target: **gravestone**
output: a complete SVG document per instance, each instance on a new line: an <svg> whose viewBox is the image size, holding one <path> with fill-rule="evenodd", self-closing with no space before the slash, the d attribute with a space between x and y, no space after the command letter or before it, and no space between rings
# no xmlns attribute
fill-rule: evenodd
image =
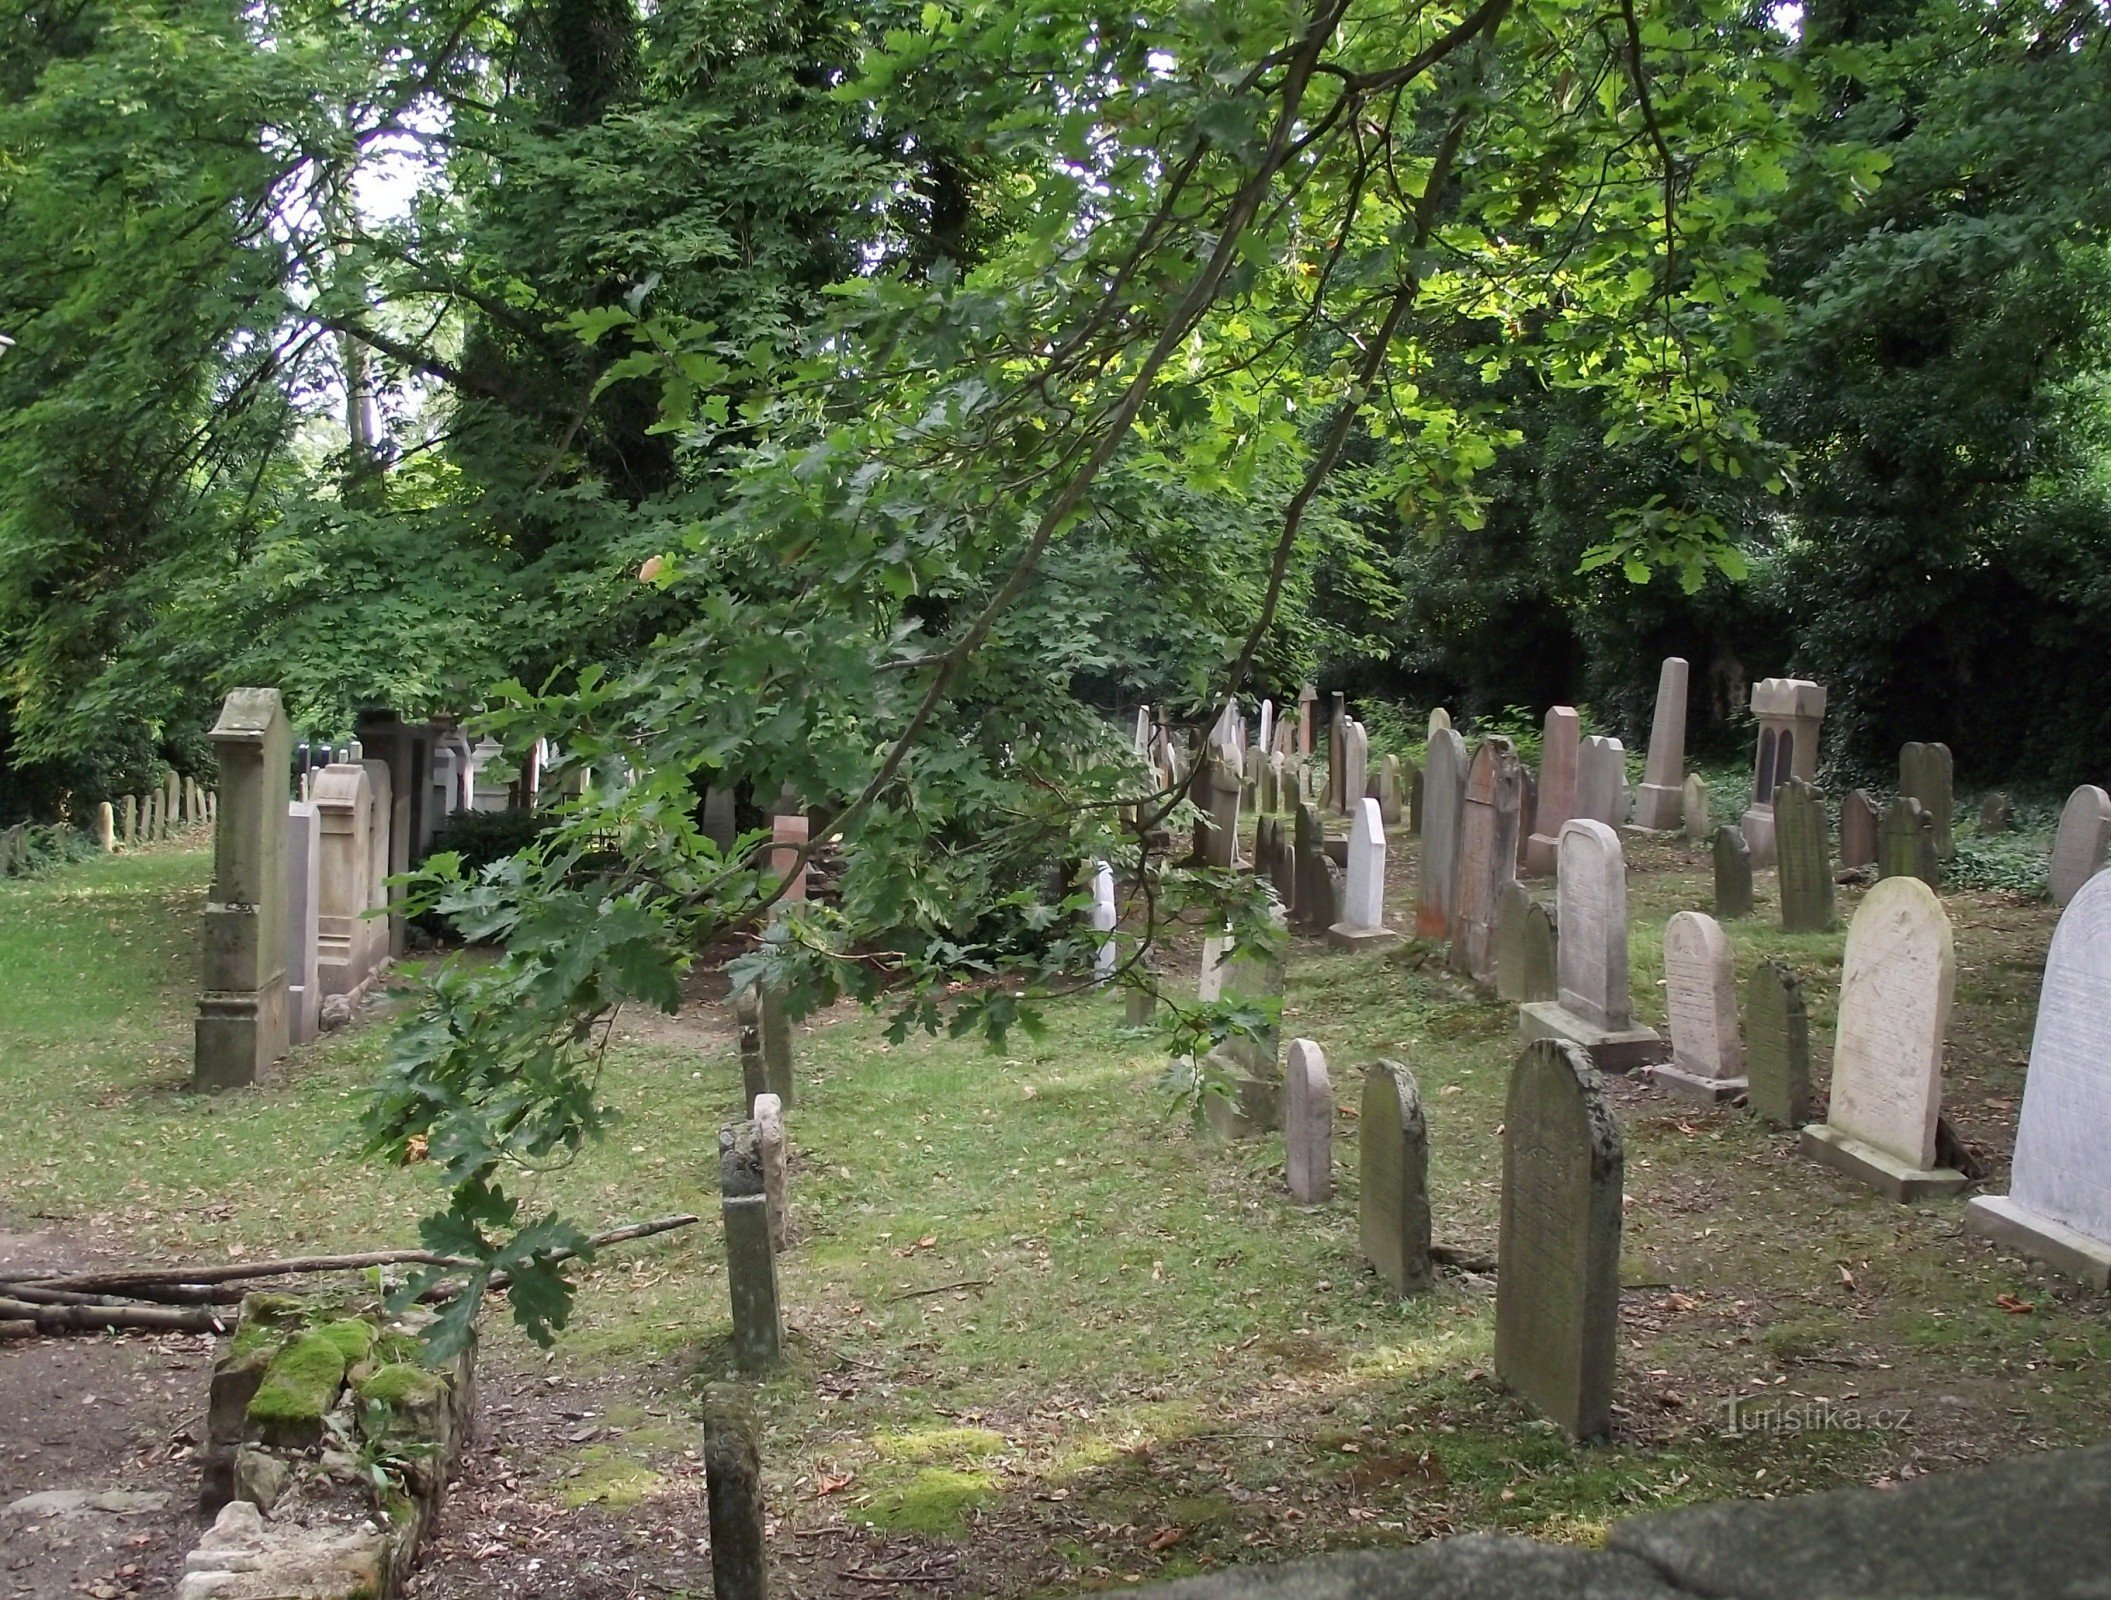
<svg viewBox="0 0 2111 1600"><path fill-rule="evenodd" d="M1712 830L1709 784L1700 773L1692 773L1686 778L1683 788L1682 813L1685 836L1689 842L1698 843L1710 838Z"/></svg>
<svg viewBox="0 0 2111 1600"><path fill-rule="evenodd" d="M1287 1049L1282 1099L1287 1185L1293 1197L1302 1205L1321 1205L1333 1198L1332 1155L1333 1102L1331 1084L1324 1056L1316 1042L1301 1038L1291 1040Z"/></svg>
<svg viewBox="0 0 2111 1600"><path fill-rule="evenodd" d="M1772 807L1773 792L1793 778L1815 781L1819 732L1826 703L1826 689L1812 681L1791 679L1766 679L1752 685L1750 706L1759 728L1752 801L1740 825L1755 867L1771 866L1775 859Z"/></svg>
<svg viewBox="0 0 2111 1600"><path fill-rule="evenodd" d="M1269 819L1268 837L1270 853L1264 860L1276 898L1287 911L1296 906L1299 856L1296 842L1297 824L1292 817Z"/></svg>
<svg viewBox="0 0 2111 1600"><path fill-rule="evenodd" d="M1092 883L1092 901L1089 920L1091 928L1099 936L1094 957L1095 981L1103 983L1113 971L1118 959L1118 947L1114 934L1118 919L1115 897L1114 877L1110 866L1103 861L1097 863Z"/></svg>
<svg viewBox="0 0 2111 1600"><path fill-rule="evenodd" d="M762 1048L764 1079L769 1092L777 1097L781 1106L788 1108L796 1102L794 1056L790 1022L786 1014L784 989L777 984L762 980L757 986L757 1026Z"/></svg>
<svg viewBox="0 0 2111 1600"><path fill-rule="evenodd" d="M1418 936L1442 940L1451 936L1466 774L1464 742L1448 725L1431 734L1427 757L1416 923Z"/></svg>
<svg viewBox="0 0 2111 1600"><path fill-rule="evenodd" d="M2111 1289L2111 1051L2111 876L2100 876L2083 886L2065 909L2053 934L2043 977L2007 1196L1976 1196L1968 1206L1967 1221L1976 1230L2097 1290Z"/></svg>
<svg viewBox="0 0 2111 1600"><path fill-rule="evenodd" d="M783 1327L759 1130L752 1119L721 1128L719 1142L724 1247L732 1313L732 1352L735 1365L745 1372L759 1372L775 1366L781 1358Z"/></svg>
<svg viewBox="0 0 2111 1600"><path fill-rule="evenodd" d="M1689 665L1685 658L1669 657L1662 662L1643 781L1635 796L1633 821L1637 827L1668 832L1680 826L1684 807L1684 752Z"/></svg>
<svg viewBox="0 0 2111 1600"><path fill-rule="evenodd" d="M1301 686L1298 702L1298 713L1296 754L1301 757L1308 757L1314 752L1315 714L1318 693L1316 687L1309 682Z"/></svg>
<svg viewBox="0 0 2111 1600"><path fill-rule="evenodd" d="M1580 716L1572 706L1554 706L1545 714L1534 823L1526 848L1526 872L1528 876L1551 876L1555 870L1560 828L1576 810L1580 738Z"/></svg>
<svg viewBox="0 0 2111 1600"><path fill-rule="evenodd" d="M756 1424L744 1394L733 1384L707 1384L700 1406L713 1600L770 1600L766 1507Z"/></svg>
<svg viewBox="0 0 2111 1600"><path fill-rule="evenodd" d="M1575 815L1594 819L1616 829L1625 823L1627 801L1625 751L1620 739L1602 736L1591 736L1583 741L1579 757Z"/></svg>
<svg viewBox="0 0 2111 1600"><path fill-rule="evenodd" d="M1751 916L1755 910L1752 863L1745 839L1739 828L1726 825L1717 829L1712 849L1713 861L1715 914L1718 919L1727 920Z"/></svg>
<svg viewBox="0 0 2111 1600"><path fill-rule="evenodd" d="M1903 795L1894 798L1885 808L1879 826L1877 869L1879 880L1912 875L1934 889L1940 888L1941 871L1934 821L1914 797Z"/></svg>
<svg viewBox="0 0 2111 1600"><path fill-rule="evenodd" d="M1766 960L1755 969L1747 985L1745 1012L1748 1102L1752 1111L1777 1128L1799 1129L1809 1120L1811 1108L1810 1061L1807 1012L1797 975L1783 963Z"/></svg>
<svg viewBox="0 0 2111 1600"><path fill-rule="evenodd" d="M1408 821L1409 831L1412 836L1419 837L1423 834L1424 777L1422 768L1411 763L1407 767Z"/></svg>
<svg viewBox="0 0 2111 1600"><path fill-rule="evenodd" d="M1344 796L1341 808L1345 814L1353 815L1362 800L1368 796L1370 775L1369 764L1368 735L1361 723L1351 719L1344 731Z"/></svg>
<svg viewBox="0 0 2111 1600"><path fill-rule="evenodd" d="M754 1097L752 1111L757 1133L757 1148L761 1163L772 1245L780 1253L787 1247L789 1236L787 1158L782 1102L776 1094L764 1093Z"/></svg>
<svg viewBox="0 0 2111 1600"><path fill-rule="evenodd" d="M781 898L790 901L803 901L807 896L808 867L800 861L800 852L807 846L810 837L809 818L799 814L779 814L772 817L772 847L769 853L770 870L781 879L789 880Z"/></svg>
<svg viewBox="0 0 2111 1600"><path fill-rule="evenodd" d="M1299 804L1295 835L1295 896L1292 911L1296 924L1307 931L1322 932L1331 925L1331 892L1327 881L1324 826L1317 807L1308 802Z"/></svg>
<svg viewBox="0 0 2111 1600"><path fill-rule="evenodd" d="M214 839L214 870L203 916L202 990L195 1027L194 1088L215 1089L255 1084L287 1048L285 944L286 792L292 735L277 689L237 688L227 695L211 735L227 805L224 823Z"/></svg>
<svg viewBox="0 0 2111 1600"><path fill-rule="evenodd" d="M1397 942L1399 936L1384 923L1384 896L1388 841L1377 801L1366 797L1356 803L1348 845L1348 861L1341 919L1328 927L1328 945L1343 950L1382 948Z"/></svg>
<svg viewBox="0 0 2111 1600"><path fill-rule="evenodd" d="M2072 792L2063 809L2052 851L2049 876L2051 897L2056 907L2068 905L2087 881L2104 867L2111 844L2111 795L2096 785L2082 785Z"/></svg>
<svg viewBox="0 0 2111 1600"><path fill-rule="evenodd" d="M1854 789L1842 800L1840 831L1840 863L1844 869L1858 869L1877 863L1880 811L1875 801L1864 789Z"/></svg>
<svg viewBox="0 0 2111 1600"><path fill-rule="evenodd" d="M1255 747L1265 754L1272 750L1274 731L1274 703L1272 698L1265 697L1260 701Z"/></svg>
<svg viewBox="0 0 2111 1600"><path fill-rule="evenodd" d="M1346 810L1347 735L1348 717L1344 692L1336 691L1331 695L1328 743L1328 777L1327 808L1338 815Z"/></svg>
<svg viewBox="0 0 2111 1600"><path fill-rule="evenodd" d="M1982 835L1992 836L2011 832L2013 825L2013 806L2010 796L1997 791L1987 794L1982 801L1979 814L1979 830Z"/></svg>
<svg viewBox="0 0 2111 1600"><path fill-rule="evenodd" d="M1503 886L1499 897L1496 924L1496 991L1499 998L1515 1003L1529 997L1521 992L1526 960L1524 946L1528 911L1534 903L1531 893L1522 882L1514 879ZM1552 998L1547 995L1528 998Z"/></svg>
<svg viewBox="0 0 2111 1600"><path fill-rule="evenodd" d="M1240 802L1242 785L1239 772L1222 748L1206 752L1197 762L1190 795L1200 814L1196 830L1196 853L1205 865L1225 869L1236 867Z"/></svg>
<svg viewBox="0 0 2111 1600"><path fill-rule="evenodd" d="M181 831L182 825L180 778L172 768L165 776L162 803L162 814L167 837L173 838Z"/></svg>
<svg viewBox="0 0 2111 1600"><path fill-rule="evenodd" d="M1523 877L1530 838L1537 822L1537 779L1534 771L1520 762L1520 784L1516 848L1513 853L1515 875Z"/></svg>
<svg viewBox="0 0 2111 1600"><path fill-rule="evenodd" d="M1675 1094L1712 1103L1730 1098L1746 1089L1744 1054L1739 1031L1733 949L1718 922L1705 914L1687 911L1675 914L1666 926L1664 945L1667 1014L1672 1050L1671 1064L1655 1069L1656 1080Z"/></svg>
<svg viewBox="0 0 2111 1600"><path fill-rule="evenodd" d="M310 797L316 813L318 836L318 964L321 998L361 993L375 966L376 928L364 915L371 902L373 803L369 773L363 764L334 763L315 774Z"/></svg>
<svg viewBox="0 0 2111 1600"><path fill-rule="evenodd" d="M1467 774L1452 923L1450 967L1485 986L1495 982L1495 923L1502 886L1515 878L1521 771L1511 740L1497 735L1484 740L1475 753Z"/></svg>
<svg viewBox="0 0 2111 1600"><path fill-rule="evenodd" d="M736 795L730 787L713 785L706 788L702 807L701 830L723 854L730 854L736 845L739 832L736 813Z"/></svg>
<svg viewBox="0 0 2111 1600"><path fill-rule="evenodd" d="M1282 1079L1278 1026L1270 1024L1256 1037L1237 1035L1226 1038L1203 1061L1229 1080L1230 1094L1210 1093L1204 1096L1201 1108L1210 1131L1224 1139L1244 1138L1280 1127ZM1286 977L1283 959L1256 946L1241 949L1226 935L1204 944L1205 983L1214 972L1215 994L1205 992L1204 999L1245 1000L1257 1008L1281 1003ZM1280 927L1280 911L1273 914Z"/></svg>
<svg viewBox="0 0 2111 1600"><path fill-rule="evenodd" d="M1909 742L1902 747L1899 762L1901 792L1916 799L1931 819L1935 849L1939 860L1948 860L1953 855L1954 779L1952 755L1946 744Z"/></svg>
<svg viewBox="0 0 2111 1600"><path fill-rule="evenodd" d="M1156 959L1148 949L1132 967L1132 982L1125 992L1124 1026L1131 1028L1149 1027L1154 1020L1158 1001Z"/></svg>
<svg viewBox="0 0 2111 1600"><path fill-rule="evenodd" d="M1793 780L1776 790L1774 806L1781 922L1785 932L1820 932L1835 925L1833 868L1830 859L1823 796L1805 781Z"/></svg>
<svg viewBox="0 0 2111 1600"><path fill-rule="evenodd" d="M1620 1132L1587 1056L1574 1045L1545 1038L1525 1047L1511 1075L1502 1132L1503 1165L1494 1358L1498 1380L1575 1440L1602 1438L1610 1432L1618 1335L1619 1269L1624 1159Z"/></svg>
<svg viewBox="0 0 2111 1600"><path fill-rule="evenodd" d="M1439 705L1430 712L1427 723L1427 738L1433 740L1439 730L1449 730L1454 726L1447 709Z"/></svg>
<svg viewBox="0 0 2111 1600"><path fill-rule="evenodd" d="M128 794L122 798L121 809L122 826L121 831L122 842L127 845L133 844L137 839L138 827L138 801L136 796Z"/></svg>
<svg viewBox="0 0 2111 1600"><path fill-rule="evenodd" d="M759 990L752 985L739 991L733 998L733 1009L736 1028L736 1042L742 1077L742 1105L750 1117L756 1098L770 1091L761 1035Z"/></svg>
<svg viewBox="0 0 2111 1600"><path fill-rule="evenodd" d="M143 829L145 841L149 843L159 842L161 836L159 825L159 813L160 797L158 791L150 791L143 804Z"/></svg>
<svg viewBox="0 0 2111 1600"><path fill-rule="evenodd" d="M1944 1039L1954 985L1955 959L1949 920L1932 890L1917 877L1901 876L1881 880L1866 894L1849 927L1839 1000L1828 1121L1802 1129L1802 1150L1900 1203L1954 1193L1968 1182L1963 1173L1935 1167Z"/></svg>
<svg viewBox="0 0 2111 1600"><path fill-rule="evenodd" d="M1241 759L1242 780L1241 787L1241 805L1257 812L1273 808L1263 804L1263 788L1268 767L1268 756L1260 746L1254 745L1246 750Z"/></svg>
<svg viewBox="0 0 2111 1600"><path fill-rule="evenodd" d="M1399 757L1389 753L1380 761L1378 781L1381 818L1388 827L1401 825L1405 815L1403 774Z"/></svg>
<svg viewBox="0 0 2111 1600"><path fill-rule="evenodd" d="M96 813L95 830L98 847L103 853L114 853L117 847L115 810L109 801L98 802Z"/></svg>
<svg viewBox="0 0 2111 1600"><path fill-rule="evenodd" d="M368 911L377 911L401 902L402 890L389 887L395 841L393 830L400 814L393 788L392 769L386 761L363 757L360 764L368 774L372 805L369 815ZM372 936L370 971L377 971L402 950L402 917L393 915L369 918L366 925Z"/></svg>
<svg viewBox="0 0 2111 1600"><path fill-rule="evenodd" d="M1563 826L1557 868L1557 1000L1520 1006L1520 1034L1524 1044L1546 1038L1581 1045L1597 1070L1620 1072L1647 1064L1660 1058L1662 1041L1656 1031L1635 1025L1631 1012L1625 863L1618 833L1597 819L1578 817Z"/></svg>
<svg viewBox="0 0 2111 1600"><path fill-rule="evenodd" d="M1431 1249L1431 1218L1427 1190L1427 1129L1415 1079L1405 1065L1380 1059L1366 1069L1359 1116L1359 1233L1362 1252L1394 1294L1403 1296L1426 1291L1435 1280Z"/></svg>
<svg viewBox="0 0 2111 1600"><path fill-rule="evenodd" d="M320 839L318 817L313 805L295 801L287 804L286 841L286 950L288 1043L305 1044L319 1033L321 1000L319 932L320 926Z"/></svg>

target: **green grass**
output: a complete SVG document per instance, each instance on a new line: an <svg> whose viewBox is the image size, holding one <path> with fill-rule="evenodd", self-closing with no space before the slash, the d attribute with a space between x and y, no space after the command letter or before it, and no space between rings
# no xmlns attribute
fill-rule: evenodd
<svg viewBox="0 0 2111 1600"><path fill-rule="evenodd" d="M996 1055L969 1041L886 1042L879 1021L849 1013L801 1027L791 1132L795 1246L781 1264L791 1357L756 1393L773 1513L789 1530L834 1525L967 1543L987 1593L1033 1591L1052 1560L1079 1586L1483 1526L1589 1541L1637 1508L1851 1482L2033 1444L2094 1440L2110 1420L2099 1375L2111 1345L2099 1306L1963 1236L1957 1203L1902 1209L1858 1193L1746 1118L1616 1086L1628 1160L1619 1439L1577 1450L1537 1423L1493 1381L1491 1285L1448 1273L1433 1294L1395 1305L1358 1260L1353 1116L1363 1063L1384 1054L1412 1067L1428 1108L1438 1240L1492 1254L1513 1016L1428 964L1299 947L1283 1026L1324 1046L1337 1092L1337 1202L1308 1212L1284 1193L1279 1140L1211 1145L1159 1089L1164 1059L1101 998L1057 1008L1048 1034ZM6 1207L66 1228L113 1230L142 1251L209 1255L404 1243L437 1193L427 1171L361 1165L346 1154L359 1093L385 1043L374 1024L297 1051L261 1089L203 1098L184 1090L203 855L168 850L85 864L0 888L0 1112ZM605 1142L528 1190L591 1224L694 1209L707 1224L609 1253L584 1276L574 1322L548 1361L503 1327L486 1334L486 1362L620 1391L604 1413L613 1435L521 1456L523 1490L648 1521L693 1469L682 1384L725 1376L727 1296L715 1218L715 1129L736 1112L740 1080L730 1037L707 1006L703 1026L624 1019L605 1083L624 1119ZM2011 1129L2050 911L1991 894L1951 898L1961 957L1950 1094L1959 1126L1998 1156ZM1704 851L1655 842L1635 847L1633 970L1638 1010L1660 1023L1662 922L1710 900ZM1725 1436L1720 1406L1731 1395L1838 1399L1850 1390L1871 1406L1895 1398L1928 1419L1913 1432ZM1781 935L1767 884L1756 917L1729 925L1742 971L1767 954L1803 972L1821 1084L1845 933Z"/></svg>

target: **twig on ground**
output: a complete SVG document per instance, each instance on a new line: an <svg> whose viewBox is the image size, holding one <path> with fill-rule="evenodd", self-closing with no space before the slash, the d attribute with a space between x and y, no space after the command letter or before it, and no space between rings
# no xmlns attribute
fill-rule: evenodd
<svg viewBox="0 0 2111 1600"><path fill-rule="evenodd" d="M892 1304L916 1298L934 1295L956 1290L989 1286L994 1279L982 1279L964 1280L910 1291L890 1297L886 1303Z"/></svg>

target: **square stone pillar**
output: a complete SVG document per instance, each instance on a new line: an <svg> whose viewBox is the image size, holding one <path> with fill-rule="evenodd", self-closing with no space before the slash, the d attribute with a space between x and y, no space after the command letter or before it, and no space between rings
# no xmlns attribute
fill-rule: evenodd
<svg viewBox="0 0 2111 1600"><path fill-rule="evenodd" d="M316 807L296 800L287 805L286 926L287 1013L289 1044L301 1044L313 1039L319 1031L321 995L319 965L320 873L320 835Z"/></svg>
<svg viewBox="0 0 2111 1600"><path fill-rule="evenodd" d="M1812 681L1776 678L1759 681L1751 688L1751 708L1760 725L1752 801L1740 825L1754 869L1773 865L1776 858L1773 801L1774 791L1794 779L1815 782L1819 731L1826 704L1826 688Z"/></svg>
<svg viewBox="0 0 2111 1600"><path fill-rule="evenodd" d="M1688 692L1689 664L1684 658L1668 657L1662 663L1643 782L1634 797L1633 825L1653 831L1670 831L1679 827L1683 818L1684 753Z"/></svg>
<svg viewBox="0 0 2111 1600"><path fill-rule="evenodd" d="M210 736L218 758L221 805L214 843L214 875L204 914L202 991L195 1033L194 1086L205 1090L254 1084L287 1048L285 941L286 792L291 750L291 729L276 689L244 688L230 692Z"/></svg>

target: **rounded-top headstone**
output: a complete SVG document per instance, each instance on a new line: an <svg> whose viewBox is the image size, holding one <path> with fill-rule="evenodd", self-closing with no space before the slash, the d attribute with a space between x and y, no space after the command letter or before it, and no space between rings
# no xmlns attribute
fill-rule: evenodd
<svg viewBox="0 0 2111 1600"><path fill-rule="evenodd" d="M1619 837L1610 826L1594 818L1577 817L1564 824L1559 840L1557 901L1560 936L1557 958L1559 1001L1564 1008L1598 1028L1619 1031L1631 1023L1625 861Z"/></svg>
<svg viewBox="0 0 2111 1600"><path fill-rule="evenodd" d="M1954 987L1955 957L1951 925L1936 894L1916 876L1881 879L1864 897L1848 930L1838 1008L1828 1124L1839 1132L1922 1170L1934 1168L1944 1040Z"/></svg>
<svg viewBox="0 0 2111 1600"><path fill-rule="evenodd" d="M2061 907L2070 903L2085 883L2104 867L2111 844L2111 795L2096 785L2082 785L2073 791L2063 809L2051 857L2050 886L2053 902Z"/></svg>

